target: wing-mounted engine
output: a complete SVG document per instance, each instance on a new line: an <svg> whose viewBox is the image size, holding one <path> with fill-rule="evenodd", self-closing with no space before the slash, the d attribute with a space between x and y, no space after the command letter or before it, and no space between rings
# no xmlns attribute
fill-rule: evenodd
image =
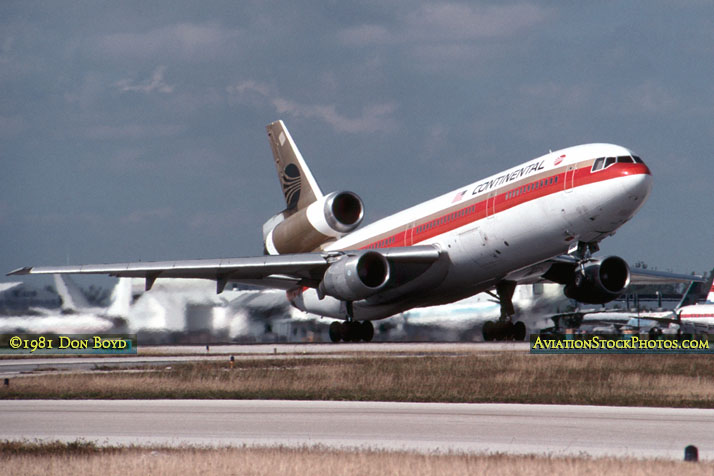
<svg viewBox="0 0 714 476"><path fill-rule="evenodd" d="M390 274L389 262L385 256L375 251L368 251L358 255L344 256L328 267L318 288L320 296L331 296L341 300L350 302L365 299L377 293L383 289L389 280Z"/></svg>
<svg viewBox="0 0 714 476"><path fill-rule="evenodd" d="M570 298L586 304L602 304L612 301L625 291L630 282L630 272L628 264L621 258L614 256L605 258L591 259L579 264L564 290L565 295Z"/></svg>
<svg viewBox="0 0 714 476"><path fill-rule="evenodd" d="M352 231L359 226L364 216L364 208L362 200L354 192L334 192L320 198L304 208L296 210L287 210L271 218L264 226L264 237L265 249L268 254L277 254L294 253L314 251L324 244L342 236Z"/></svg>

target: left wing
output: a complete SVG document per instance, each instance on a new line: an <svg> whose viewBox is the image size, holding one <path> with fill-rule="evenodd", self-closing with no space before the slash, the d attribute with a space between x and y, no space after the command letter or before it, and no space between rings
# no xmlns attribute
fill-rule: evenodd
<svg viewBox="0 0 714 476"><path fill-rule="evenodd" d="M358 250L352 251L304 253L241 258L127 263L47 267L25 267L12 271L7 275L50 274L105 274L117 277L138 277L146 279L146 290L150 289L157 278L194 278L215 280L217 284L217 293L222 292L228 282L239 282L283 289L301 286L316 288L322 280L323 275L330 265L345 256L358 255L365 251ZM440 252L435 246L415 246L414 247L392 248L378 250L394 267L404 263L432 263L438 259Z"/></svg>

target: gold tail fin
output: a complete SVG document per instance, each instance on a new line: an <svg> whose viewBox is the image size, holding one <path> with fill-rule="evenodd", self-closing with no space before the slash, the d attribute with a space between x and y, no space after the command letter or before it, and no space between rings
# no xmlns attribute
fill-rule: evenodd
<svg viewBox="0 0 714 476"><path fill-rule="evenodd" d="M283 122L279 120L266 126L273 155L286 203L286 210L293 212L302 209L324 196Z"/></svg>

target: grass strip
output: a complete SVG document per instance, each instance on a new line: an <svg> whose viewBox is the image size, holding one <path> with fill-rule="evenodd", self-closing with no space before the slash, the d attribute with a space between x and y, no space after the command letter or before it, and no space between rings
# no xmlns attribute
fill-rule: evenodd
<svg viewBox="0 0 714 476"><path fill-rule="evenodd" d="M12 380L10 385L0 388L0 399L253 399L340 400L430 402L489 402L714 408L714 358L701 355L537 355L500 351L499 353L456 356L441 356L320 358L238 359L235 363L210 361L180 364L131 373L96 372L79 374L43 375Z"/></svg>
<svg viewBox="0 0 714 476"><path fill-rule="evenodd" d="M22 475L53 474L76 474L99 475L115 474L190 475L288 475L320 474L361 475L369 476L387 474L399 476L444 475L465 475L478 474L539 476L543 474L562 475L581 474L644 475L675 474L679 475L712 474L714 467L712 462L689 463L665 460L640 460L625 458L608 458L572 457L453 454L422 454L396 451L348 450L335 450L318 447L289 448L283 447L261 448L178 448L100 447L88 442L6 442L0 442L0 466L5 474Z"/></svg>

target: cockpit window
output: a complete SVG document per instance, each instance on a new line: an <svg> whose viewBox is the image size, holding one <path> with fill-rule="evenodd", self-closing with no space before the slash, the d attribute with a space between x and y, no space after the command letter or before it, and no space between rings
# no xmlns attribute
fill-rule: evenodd
<svg viewBox="0 0 714 476"><path fill-rule="evenodd" d="M607 157L605 163L604 168L606 168L616 163L617 160L616 157Z"/></svg>
<svg viewBox="0 0 714 476"><path fill-rule="evenodd" d="M620 163L634 163L634 161L632 157L628 156L620 156L617 158L617 162Z"/></svg>
<svg viewBox="0 0 714 476"><path fill-rule="evenodd" d="M605 158L599 158L597 159L596 159L591 170L593 172L597 171L603 168L603 163L604 165Z"/></svg>
<svg viewBox="0 0 714 476"><path fill-rule="evenodd" d="M641 158L637 156L632 156L632 157L635 162L636 163L643 164L643 162Z"/></svg>

